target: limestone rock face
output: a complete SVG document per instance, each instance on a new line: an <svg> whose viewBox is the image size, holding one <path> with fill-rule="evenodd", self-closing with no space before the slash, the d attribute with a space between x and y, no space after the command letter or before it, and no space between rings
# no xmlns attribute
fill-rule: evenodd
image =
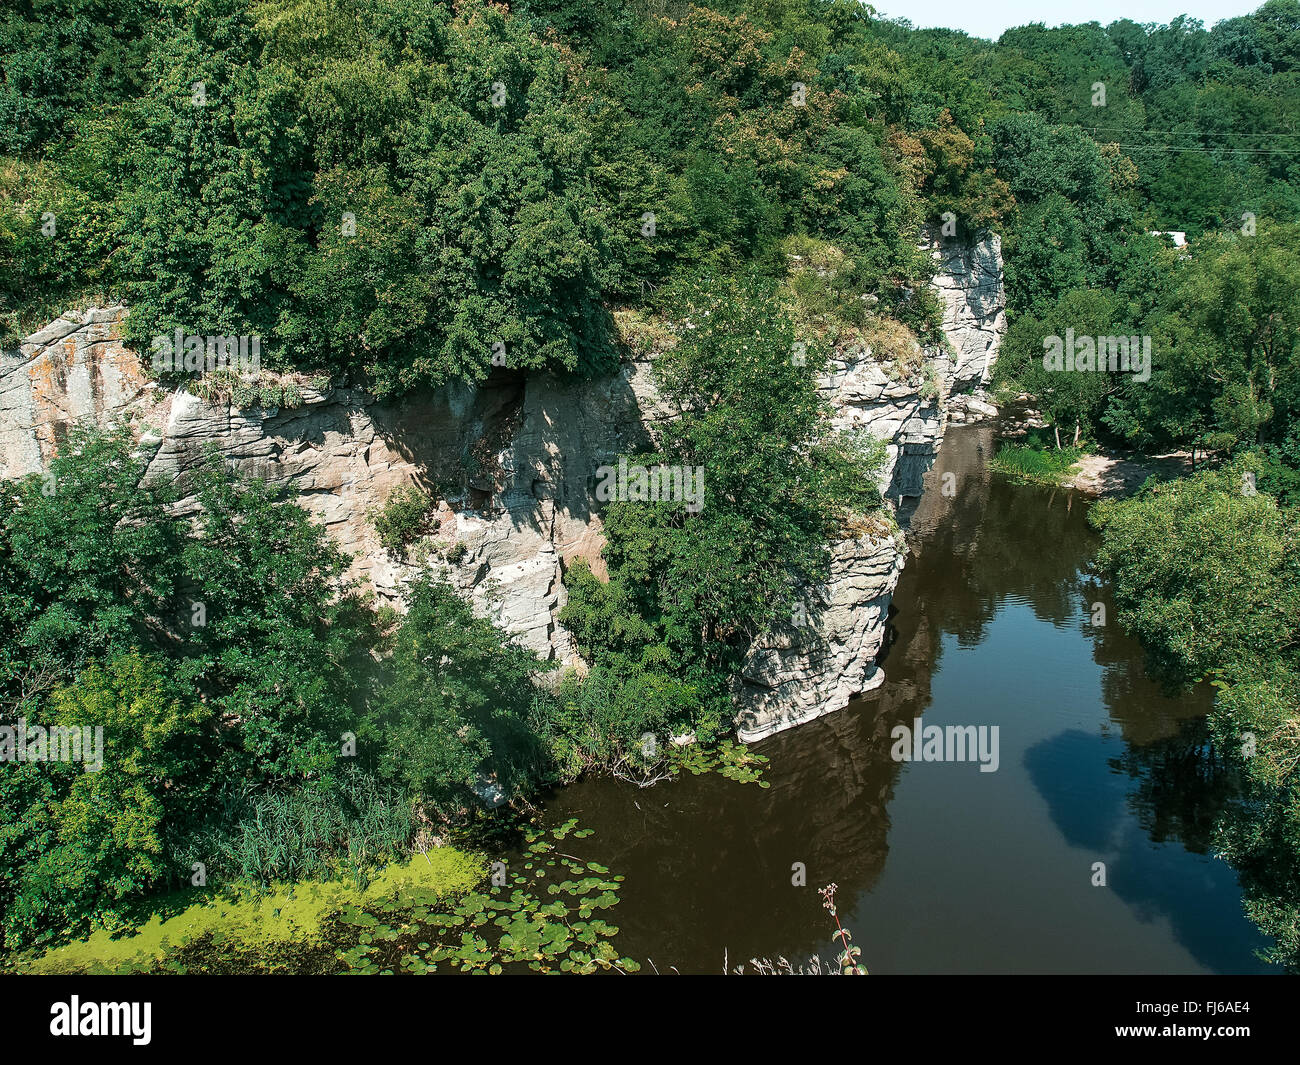
<svg viewBox="0 0 1300 1065"><path fill-rule="evenodd" d="M840 541L833 545L830 578L825 585L809 590L796 604L791 621L757 639L750 649L733 693L740 711L737 720L738 737L748 743L844 707L853 696L873 689L884 682L884 672L874 662L883 640L890 601L903 566L904 553L894 538L868 536Z"/></svg>
<svg viewBox="0 0 1300 1065"><path fill-rule="evenodd" d="M577 559L584 559L603 577L603 526L594 504L598 467L616 461L619 454L648 448L659 410L646 363L628 362L616 376L599 381L564 383L543 374L522 379L518 404L498 446L489 449L488 472L470 476L471 504L457 511L450 537L466 547L464 557L450 568L449 578L479 609L543 658L576 665L579 659L568 634L554 618L567 601L562 568Z"/></svg>
<svg viewBox="0 0 1300 1065"><path fill-rule="evenodd" d="M889 460L882 473L881 491L897 505L921 493L923 476L933 464L948 419L964 424L995 416L996 410L982 389L989 382L1006 325L1000 237L990 234L974 245L933 243L930 248L939 269L932 283L944 304L944 332L952 351L938 347L924 350L925 376L906 379L889 376L884 365L863 352L836 352L819 382L822 394L836 410L835 427L864 430L887 442Z"/></svg>
<svg viewBox="0 0 1300 1065"><path fill-rule="evenodd" d="M301 404L292 408L238 408L159 388L120 338L124 307L69 312L0 357L0 476L12 478L43 469L72 422L133 419L142 447L153 448L147 475L176 483L185 509L195 505L187 478L212 448L246 472L286 486L354 559L352 575L401 608L406 587L426 565L435 565L473 605L545 660L580 665L572 640L555 618L565 603L564 566L582 558L602 577L604 536L594 492L599 467L650 446L665 412L645 361L629 361L613 376L587 383L499 370L477 386L455 385L395 402L379 402L358 390L301 388ZM904 523L938 451L947 419L974 420L994 412L979 390L988 380L1005 325L999 238L991 235L974 245L934 245L940 268L934 283L945 304L945 329L954 352L925 351L923 378L894 378L866 352L839 352L818 383L839 427L863 429L886 441L889 455L879 486ZM753 740L832 711L885 680L875 661L884 638L886 614L904 559L901 534L885 522L834 544L826 585L801 592L798 618L755 641L734 688L740 737ZM451 551L434 563L392 557L378 542L367 512L407 483L419 485L437 500L436 544Z"/></svg>
<svg viewBox="0 0 1300 1065"><path fill-rule="evenodd" d="M997 415L997 410L984 395L1006 327L1000 237L990 234L973 245L930 243L938 268L933 283L944 304L944 331L952 350L932 349L925 351L926 381L893 379L869 354L847 352L832 360L818 386L835 411L835 427L864 429L887 443L889 459L881 473L880 487L904 524L923 490L923 479L934 463L949 419L965 424ZM875 661L884 641L887 613L906 555L897 538L879 534L836 543L826 585L806 590L801 601L807 605L790 622L760 636L751 647L733 689L739 739L752 741L845 707L852 697L882 685L886 677Z"/></svg>
<svg viewBox="0 0 1300 1065"><path fill-rule="evenodd" d="M994 234L987 234L978 242L970 244L953 241L931 243L931 253L939 267L932 282L944 305L943 329L956 355L939 372L949 381L948 390L953 393L972 392L988 384L1006 326L1001 238Z"/></svg>
<svg viewBox="0 0 1300 1065"><path fill-rule="evenodd" d="M830 361L827 372L819 382L821 393L834 409L834 428L865 431L886 442L888 459L882 469L879 487L883 494L897 506L905 497L920 495L922 476L933 462L942 434L944 415L937 383L930 395L923 392L921 382L889 378L880 364L869 355L843 353Z"/></svg>
<svg viewBox="0 0 1300 1065"><path fill-rule="evenodd" d="M0 478L14 478L41 471L56 450L69 424L86 418L104 424L116 417L152 410L166 397L150 380L137 356L120 343L120 328L126 309L119 306L68 312L23 340L17 351L0 353Z"/></svg>
<svg viewBox="0 0 1300 1065"><path fill-rule="evenodd" d="M438 540L448 548L460 544L445 575L475 606L545 660L577 661L571 642L554 617L565 601L561 567L575 558L585 558L601 573L604 538L592 491L600 465L649 444L649 426L661 415L646 362L628 362L618 375L596 382L564 383L550 376L499 372L477 387L455 385L395 403L378 403L359 390L301 387L302 405L291 408L238 407L207 402L182 390L170 393L151 383L138 357L117 341L126 309L113 307L66 315L28 338L0 364L0 476L15 477L43 469L71 423L83 420L105 425L119 417L133 418L143 444L155 446L146 476L177 485L182 513L196 507L187 479L212 449L246 473L286 487L354 558L351 574L397 605L419 568L391 555L379 543L367 514L399 486L417 483L440 501Z"/></svg>

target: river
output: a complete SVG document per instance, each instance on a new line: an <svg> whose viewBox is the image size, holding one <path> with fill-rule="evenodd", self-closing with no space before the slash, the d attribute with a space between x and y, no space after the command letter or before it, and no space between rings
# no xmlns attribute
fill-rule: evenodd
<svg viewBox="0 0 1300 1065"><path fill-rule="evenodd" d="M752 957L832 958L832 923L815 889L837 882L840 914L872 973L1252 973L1274 971L1253 955L1266 941L1243 914L1236 872L1213 855L1213 824L1231 786L1203 744L1201 722L1211 700L1207 689L1170 697L1146 677L1141 647L1118 627L1107 588L1088 568L1098 540L1086 523L1087 500L1071 491L1014 485L987 470L996 430L985 426L950 429L909 528L910 555L894 598L891 637L881 657L886 684L840 712L770 738L755 747L770 759L767 790L708 774L641 789L609 778L590 778L557 793L544 806L548 823L575 817L594 830L582 853L626 875L621 903L612 912L621 953L661 972L716 972ZM920 717L924 724L999 726L999 767L984 773L973 762L895 762L889 730ZM807 886L794 886L796 862L806 866ZM1105 606L1105 624L1093 624L1097 602ZM1096 886L1096 863L1104 863L1105 886Z"/></svg>

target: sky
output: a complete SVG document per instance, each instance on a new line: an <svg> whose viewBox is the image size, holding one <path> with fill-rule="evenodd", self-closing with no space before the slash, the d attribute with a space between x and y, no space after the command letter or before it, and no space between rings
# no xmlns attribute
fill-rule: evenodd
<svg viewBox="0 0 1300 1065"><path fill-rule="evenodd" d="M1049 26L1096 21L1105 25L1122 17L1141 23L1167 23L1181 13L1201 19L1208 28L1221 19L1247 14L1262 4L1264 0L1092 0L1084 4L1049 3L1042 0L870 0L879 15L906 18L917 28L939 27L962 30L973 36L996 39L1006 28L1042 21Z"/></svg>

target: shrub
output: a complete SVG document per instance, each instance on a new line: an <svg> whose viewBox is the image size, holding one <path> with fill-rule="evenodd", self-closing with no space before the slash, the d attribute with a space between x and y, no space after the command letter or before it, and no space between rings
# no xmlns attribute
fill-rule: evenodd
<svg viewBox="0 0 1300 1065"><path fill-rule="evenodd" d="M321 880L346 873L362 887L376 868L405 854L415 829L410 799L404 790L380 782L356 767L348 767L334 780L289 789L225 795L220 813L177 848L176 867L189 870L195 862L202 862L210 884L270 884L277 881Z"/></svg>
<svg viewBox="0 0 1300 1065"><path fill-rule="evenodd" d="M103 667L92 663L75 683L54 691L49 709L51 723L72 728L102 729L102 750L96 760L83 750L85 769L53 763L55 782L42 793L7 780L0 796L5 823L29 832L38 827L45 845L2 879L6 899L5 939L10 945L32 941L47 933L66 934L84 930L92 921L112 927L119 924L128 908L169 880L174 867L167 861L167 845L201 799L201 791L211 776L210 753L204 741L211 709L183 697L160 660L132 652L115 658Z"/></svg>
<svg viewBox="0 0 1300 1065"><path fill-rule="evenodd" d="M477 803L474 789L484 776L493 778L508 795L517 792L537 768L539 750L528 723L533 700L540 697L532 676L548 666L509 639L489 621L475 616L468 605L447 585L426 580L415 583L407 615L392 640L392 650L370 700L369 715L374 727L387 739L381 760L382 772L436 812L449 816Z"/></svg>
<svg viewBox="0 0 1300 1065"><path fill-rule="evenodd" d="M10 969L35 974L162 972L254 972L275 973L338 972L339 965L335 935L339 915L396 903L424 907L458 899L472 890L485 875L481 858L451 847L438 847L385 868L364 887L335 881L274 884L269 890L240 888L219 893L188 891L161 899L157 911L131 935L111 936L103 931L40 955L11 959Z"/></svg>
<svg viewBox="0 0 1300 1065"><path fill-rule="evenodd" d="M1250 467L1242 463L1175 482L1152 485L1131 500L1101 502L1089 515L1103 533L1097 563L1112 574L1120 622L1144 642L1156 666L1173 678L1199 679L1214 669L1230 672L1260 658L1274 658L1294 643L1300 609L1300 539L1294 514L1279 508L1272 496L1243 489L1255 463L1249 458Z"/></svg>
<svg viewBox="0 0 1300 1065"><path fill-rule="evenodd" d="M1043 450L1030 445L1008 445L1001 448L990 464L991 468L1008 476L1017 481L1051 485L1057 485L1074 473L1082 452L1080 448L1068 447L1057 450Z"/></svg>
<svg viewBox="0 0 1300 1065"><path fill-rule="evenodd" d="M433 503L432 498L417 486L401 486L392 492L382 506L371 510L368 515L383 546L393 554L404 555L406 548L418 537L427 531Z"/></svg>
<svg viewBox="0 0 1300 1065"><path fill-rule="evenodd" d="M582 678L575 673L567 674L554 698L537 702L532 725L545 742L561 779L570 779L591 768L609 767L626 760L643 767L655 764L666 751L670 735L693 731L701 742L710 742L720 735L724 726L720 713L710 712L704 683L681 679L668 673L643 669L623 674L599 666ZM647 733L654 737L653 748L642 744Z"/></svg>

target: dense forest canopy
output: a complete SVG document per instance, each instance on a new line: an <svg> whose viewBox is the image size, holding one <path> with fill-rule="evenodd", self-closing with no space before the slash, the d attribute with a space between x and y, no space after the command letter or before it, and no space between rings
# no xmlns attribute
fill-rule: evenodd
<svg viewBox="0 0 1300 1065"><path fill-rule="evenodd" d="M1260 219L1294 217L1299 5L1281 0L1207 30L1196 21L1010 29L997 43L880 20L851 0L660 6L606 2L447 5L409 0L23 0L0 21L0 285L10 337L73 298L101 295L129 303L134 340L172 333L259 335L274 366L352 375L380 394L484 375L499 341L513 366L600 373L618 356L608 308L642 301L657 288L698 268L782 272L782 240L794 234L830 241L847 254L852 285L923 334L934 325L932 306L906 297L929 267L913 246L921 225L941 226L946 211L966 233L992 226L1008 237L1013 309L1033 310L1077 284L1147 291L1145 230L1236 230L1247 211Z"/></svg>
<svg viewBox="0 0 1300 1065"><path fill-rule="evenodd" d="M1300 260L1300 1L1277 0L1208 28L1194 19L1009 29L996 43L882 18L855 0L520 0L12 0L0 17L0 335L5 347L72 304L114 300L129 306L128 341L144 352L159 334L258 336L268 369L327 376L391 398L508 368L599 377L622 357L627 313L662 344L659 382L678 416L649 461L710 465L720 502L696 517L671 504L617 503L606 514L608 582L575 566L563 619L593 668L547 688L533 684L539 666L437 582L414 589L410 614L390 617L344 579L348 562L295 503L211 460L199 478L200 517L180 521L121 432L73 434L54 465L55 492L34 477L0 491L0 716L103 722L129 757L94 778L21 766L0 776L0 937L13 950L128 921L134 905L178 884L200 860L220 883L331 874L408 849L418 819L463 811L484 771L510 790L628 757L645 731L725 732L728 683L749 641L827 566L826 542L849 516L875 510L876 446L832 433L811 376L837 343L942 343L925 238L1003 237L1009 323L997 383L1032 393L1060 436L1143 448L1190 447L1218 464L1185 484L1100 515L1125 617L1176 683L1213 675L1223 687L1214 727L1227 747L1242 720L1266 738L1268 757L1247 767L1244 810L1223 847L1247 874L1252 912L1290 965L1300 956L1295 700L1296 503L1300 496ZM1150 374L1061 375L1043 366L1044 339L1068 332L1151 340ZM414 496L383 518L396 543L423 515ZM1208 608L1225 583L1242 590L1242 614ZM369 744L370 756L344 764L342 734ZM187 621L193 603L221 603L211 625ZM806 368L787 357L799 337L812 347ZM89 809L111 812L86 833ZM316 839L283 828L312 823Z"/></svg>

